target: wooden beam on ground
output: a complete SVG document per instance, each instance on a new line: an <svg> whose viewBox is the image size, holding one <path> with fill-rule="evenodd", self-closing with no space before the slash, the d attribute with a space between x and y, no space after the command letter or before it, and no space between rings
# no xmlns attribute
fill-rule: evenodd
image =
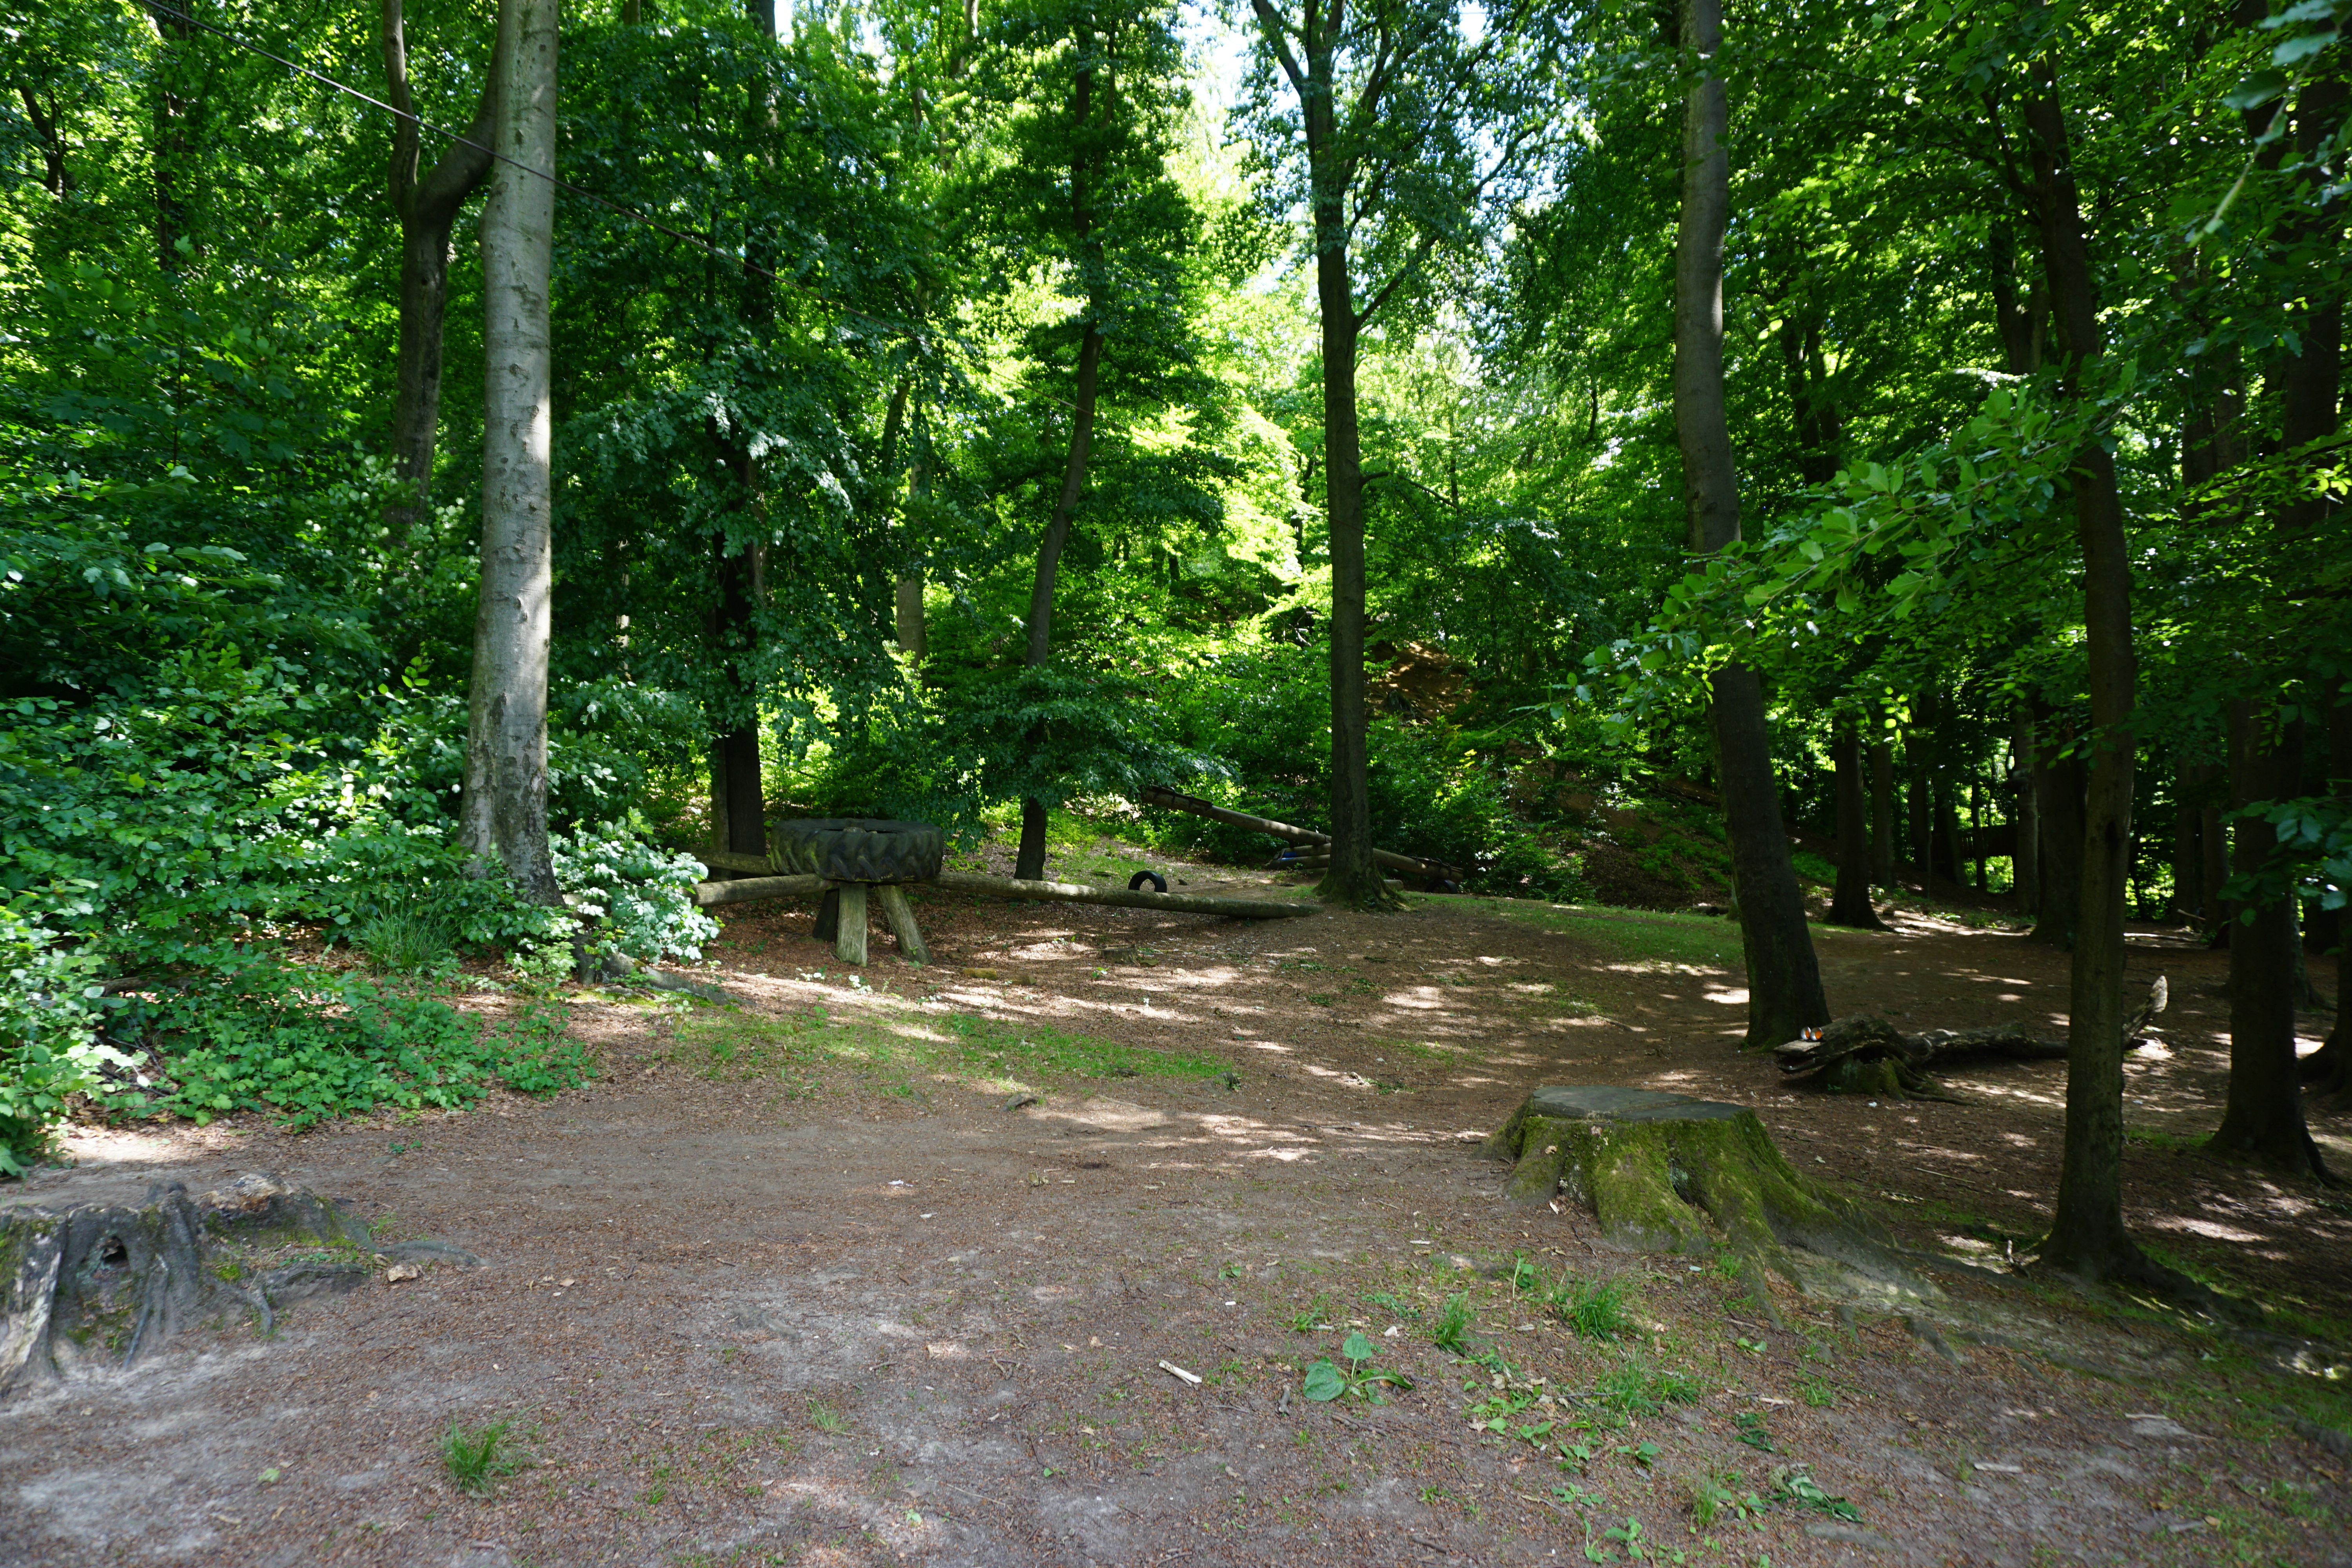
<svg viewBox="0 0 2352 1568"><path fill-rule="evenodd" d="M694 900L698 907L706 908L764 899L803 897L822 891L825 885L824 879L814 875L752 877L722 881L702 881L694 885Z"/></svg>
<svg viewBox="0 0 2352 1568"><path fill-rule="evenodd" d="M951 890L996 896L1255 919L1295 918L1322 913L1320 904L1210 895L1168 894L1007 878L943 869L936 884Z"/></svg>

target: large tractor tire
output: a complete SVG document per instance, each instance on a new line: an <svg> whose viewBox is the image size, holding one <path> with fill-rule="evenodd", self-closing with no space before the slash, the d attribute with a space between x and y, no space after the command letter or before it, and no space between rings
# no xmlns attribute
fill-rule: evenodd
<svg viewBox="0 0 2352 1568"><path fill-rule="evenodd" d="M771 858L781 873L815 875L841 882L898 883L928 881L938 878L943 859L943 836L932 825L882 819L795 819L775 823L771 833Z"/></svg>

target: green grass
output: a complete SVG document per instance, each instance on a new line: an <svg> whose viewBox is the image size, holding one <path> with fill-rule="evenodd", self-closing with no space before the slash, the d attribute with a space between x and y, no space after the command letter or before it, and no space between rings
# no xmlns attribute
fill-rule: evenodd
<svg viewBox="0 0 2352 1568"><path fill-rule="evenodd" d="M822 1008L789 1018L709 1007L680 1017L673 1060L710 1079L772 1078L795 1084L824 1069L845 1069L890 1079L892 1091L911 1094L913 1077L961 1084L991 1092L1028 1091L1075 1079L1210 1077L1227 1070L1223 1058L1152 1050L1034 1025L1015 1026L966 1015L899 1014L835 1019Z"/></svg>
<svg viewBox="0 0 2352 1568"><path fill-rule="evenodd" d="M1675 965L1720 969L1739 967L1743 961L1739 930L1735 922L1717 917L1649 911L1621 910L1597 906L1554 905L1501 899L1474 900L1489 913L1584 940L1620 962L1643 966Z"/></svg>
<svg viewBox="0 0 2352 1568"><path fill-rule="evenodd" d="M1552 1311L1580 1337L1596 1340L1615 1340L1630 1333L1635 1327L1627 1305L1631 1287L1623 1278L1572 1279L1565 1275L1548 1290L1548 1302Z"/></svg>
<svg viewBox="0 0 2352 1568"><path fill-rule="evenodd" d="M1608 1407L1631 1415L1657 1415L1666 1405L1696 1403L1704 1393L1696 1378L1677 1369L1658 1366L1636 1356L1603 1372L1594 1383L1601 1402Z"/></svg>
<svg viewBox="0 0 2352 1568"><path fill-rule="evenodd" d="M456 922L445 915L420 906L392 908L358 921L351 930L350 943L382 968L394 973L434 970L455 959L459 934Z"/></svg>
<svg viewBox="0 0 2352 1568"><path fill-rule="evenodd" d="M501 1419L475 1428L462 1427L453 1421L443 1434L440 1443L443 1466L453 1485L460 1491L484 1497L492 1490L497 1480L524 1468L527 1459L509 1441L511 1422Z"/></svg>

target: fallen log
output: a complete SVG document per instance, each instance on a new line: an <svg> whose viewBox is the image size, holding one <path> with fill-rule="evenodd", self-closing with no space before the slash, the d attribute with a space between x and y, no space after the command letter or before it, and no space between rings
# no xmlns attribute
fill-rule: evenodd
<svg viewBox="0 0 2352 1568"><path fill-rule="evenodd" d="M749 877L721 881L704 881L694 884L694 900L698 907L708 908L756 900L806 896L821 892L827 885L824 879L812 875Z"/></svg>
<svg viewBox="0 0 2352 1568"><path fill-rule="evenodd" d="M2064 1059L2067 1046L2037 1038L2015 1025L1961 1031L1934 1030L1914 1035L1904 1034L1882 1016L1860 1014L1834 1021L1816 1034L1773 1047L1775 1062L1785 1074L1833 1093L1867 1093L1888 1099L1957 1100L1929 1075L1930 1068L1969 1056L1991 1056L2026 1061Z"/></svg>
<svg viewBox="0 0 2352 1568"><path fill-rule="evenodd" d="M1328 847L1332 841L1329 835L1223 807L1207 801L1163 786L1152 785L1142 791L1143 804L1180 810L1305 846ZM1372 855L1376 863L1419 876L1441 880L1460 881L1466 873L1445 863L1375 848Z"/></svg>
<svg viewBox="0 0 2352 1568"><path fill-rule="evenodd" d="M1004 897L1256 919L1296 918L1321 913L1320 904L1188 894L1170 894L1015 879L942 869L935 884L947 889Z"/></svg>
<svg viewBox="0 0 2352 1568"><path fill-rule="evenodd" d="M779 874L782 868L768 856L723 850L707 849L696 852L694 858L711 870L726 870L751 874L756 876Z"/></svg>

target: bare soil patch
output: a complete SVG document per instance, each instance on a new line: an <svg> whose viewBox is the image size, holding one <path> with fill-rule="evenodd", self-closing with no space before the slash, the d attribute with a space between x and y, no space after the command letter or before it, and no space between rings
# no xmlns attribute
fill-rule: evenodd
<svg viewBox="0 0 2352 1568"><path fill-rule="evenodd" d="M0 1562L282 1564L1551 1563L1622 1558L1732 1563L2350 1563L2344 1458L2301 1434L2347 1417L2323 1347L2298 1377L2242 1342L2042 1284L1942 1272L1938 1301L1857 1313L1776 1289L1766 1303L1719 1261L1612 1252L1582 1214L1511 1211L1474 1146L1538 1082L1631 1083L1752 1105L1800 1169L1876 1202L1908 1243L1994 1264L2046 1215L2058 1163L2063 1064L1999 1064L1949 1080L1969 1104L1875 1104L1790 1092L1768 1062L1735 1054L1744 998L1728 921L1429 898L1405 914L1253 923L928 895L918 910L936 962L844 971L793 905L733 913L708 971L735 1005L583 993L573 1019L602 1063L594 1084L541 1102L507 1096L471 1114L352 1122L295 1137L256 1125L78 1132L79 1168L44 1173L5 1202L135 1201L150 1182L268 1171L488 1260L291 1309L270 1341L227 1323L136 1368L15 1397L0 1420ZM2132 974L2172 980L2163 1052L2132 1059L2127 1196L2138 1231L2187 1266L2246 1281L2325 1333L2352 1316L2352 1211L2339 1196L2216 1164L2175 1143L2214 1124L2226 1060L2221 958L2139 932ZM2021 1021L2063 1035L2065 957L2011 936L1906 917L1895 934L1822 933L1832 1003L1917 1028ZM1512 1277L1522 1256L1538 1281L1623 1279L1636 1328L1623 1340L1582 1339ZM445 1430L509 1417L530 1464L481 1500L454 1490L439 1460ZM1412 1387L1386 1400L1306 1401L1301 1376L1355 1331ZM1432 1342L1460 1295L1476 1362ZM2352 1128L2320 1125L2330 1156L2352 1169ZM1184 866L1199 891L1264 882ZM1844 1511L1802 1502L1795 1471Z"/></svg>

